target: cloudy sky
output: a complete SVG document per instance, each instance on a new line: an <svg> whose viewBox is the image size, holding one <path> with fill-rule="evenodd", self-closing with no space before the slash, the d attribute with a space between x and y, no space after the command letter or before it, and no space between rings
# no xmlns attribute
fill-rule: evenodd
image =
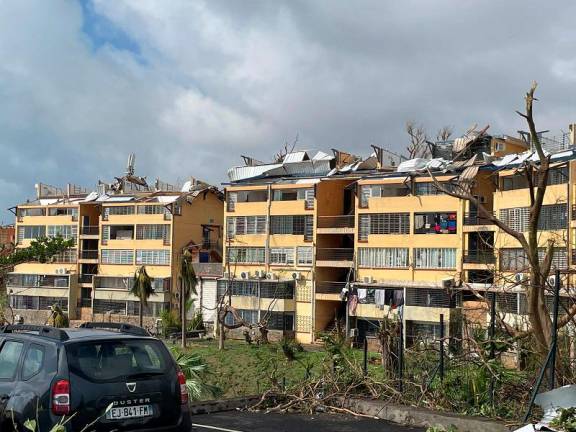
<svg viewBox="0 0 576 432"><path fill-rule="evenodd" d="M474 123L491 125L491 131L511 134L525 126L513 110L522 108L524 93L534 78L539 82L538 128L560 133L576 116L574 105L576 74L576 4L572 2L510 1L455 1L241 0L219 1L175 0L0 0L0 195L1 221L12 221L5 209L34 195L34 182L62 185L72 181L92 188L99 178L108 179L123 172L128 153L135 152L137 173L174 182L192 175L218 184L226 179L226 168L239 162L241 153L267 160L286 142L298 135L300 148L342 148L366 155L372 142L399 151L407 143L403 125L408 118L420 122L433 134L442 125L451 125L459 133Z"/></svg>

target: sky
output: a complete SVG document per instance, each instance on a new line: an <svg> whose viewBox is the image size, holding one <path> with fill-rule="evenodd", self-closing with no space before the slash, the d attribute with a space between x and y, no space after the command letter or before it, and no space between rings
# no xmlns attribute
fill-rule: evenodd
<svg viewBox="0 0 576 432"><path fill-rule="evenodd" d="M368 156L372 143L400 152L406 145L405 121L412 120L422 124L432 137L445 124L461 134L472 125L490 125L490 132L514 134L527 126L514 111L523 109L523 97L533 79L539 83L535 113L538 128L559 134L575 121L576 68L576 3L568 1L402 0L276 0L0 0L0 222L13 222L13 216L4 209L34 197L34 184L40 182L61 186L71 181L93 190L96 183L123 174L129 153L136 153L136 174L178 183L192 176L218 185L227 180L226 169L241 163L240 154L266 161L297 136L297 148L330 150L336 148Z"/></svg>

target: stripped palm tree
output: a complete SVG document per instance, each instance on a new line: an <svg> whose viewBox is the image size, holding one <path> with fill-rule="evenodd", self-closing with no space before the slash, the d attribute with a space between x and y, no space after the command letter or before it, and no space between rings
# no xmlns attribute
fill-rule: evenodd
<svg viewBox="0 0 576 432"><path fill-rule="evenodd" d="M186 304L191 294L197 295L196 287L197 285L197 278L192 261L192 253L188 250L184 250L180 258L180 264L179 275L181 291L180 294L181 329L182 333L182 346L186 347Z"/></svg>
<svg viewBox="0 0 576 432"><path fill-rule="evenodd" d="M144 307L147 307L149 297L155 293L152 286L152 280L148 274L144 265L139 268L137 269L134 275L133 284L130 293L138 298L140 303L139 312L139 324L141 328L143 325L143 317Z"/></svg>

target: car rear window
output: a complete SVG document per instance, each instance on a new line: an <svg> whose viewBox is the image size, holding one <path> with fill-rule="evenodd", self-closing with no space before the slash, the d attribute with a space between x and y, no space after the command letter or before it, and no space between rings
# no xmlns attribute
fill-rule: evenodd
<svg viewBox="0 0 576 432"><path fill-rule="evenodd" d="M70 372L93 382L107 382L121 380L131 377L162 374L166 372L168 361L167 356L170 356L160 341L150 340L129 339L131 340L115 340L84 342L67 345L66 349Z"/></svg>

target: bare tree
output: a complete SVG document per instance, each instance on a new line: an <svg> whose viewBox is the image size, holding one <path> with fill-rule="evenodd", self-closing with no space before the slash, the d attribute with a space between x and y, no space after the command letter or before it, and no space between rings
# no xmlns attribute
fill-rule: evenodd
<svg viewBox="0 0 576 432"><path fill-rule="evenodd" d="M539 258L539 223L548 181L550 166L550 155L545 154L537 132L533 116L533 101L538 100L534 96L537 85L535 81L525 96L525 105L526 113L516 112L526 120L529 128L532 145L538 155L539 161L535 162L529 161L525 163L523 170L527 180L530 200L528 228L525 233L516 230L496 217L493 213L485 207L471 191L469 183L459 183L450 188L443 187L429 170L429 173L437 188L446 194L469 202L476 206L481 217L490 221L502 231L515 239L523 250L528 262L529 278L519 283L526 292L529 329L520 331L506 326L507 331L517 338L533 335L537 345L537 350L542 354L546 353L550 345L552 323L549 309L545 301L545 292L548 287L548 279L551 269L556 240L552 238L548 240L543 259ZM573 305L558 321L559 329L569 323L576 313L576 305Z"/></svg>
<svg viewBox="0 0 576 432"><path fill-rule="evenodd" d="M406 149L409 159L418 158L424 158L430 156L430 152L427 143L427 135L425 130L422 125L418 125L413 121L406 121L405 129L409 136L409 142Z"/></svg>
<svg viewBox="0 0 576 432"><path fill-rule="evenodd" d="M453 133L453 130L452 126L445 125L437 131L436 138L437 141L445 141L449 140Z"/></svg>

